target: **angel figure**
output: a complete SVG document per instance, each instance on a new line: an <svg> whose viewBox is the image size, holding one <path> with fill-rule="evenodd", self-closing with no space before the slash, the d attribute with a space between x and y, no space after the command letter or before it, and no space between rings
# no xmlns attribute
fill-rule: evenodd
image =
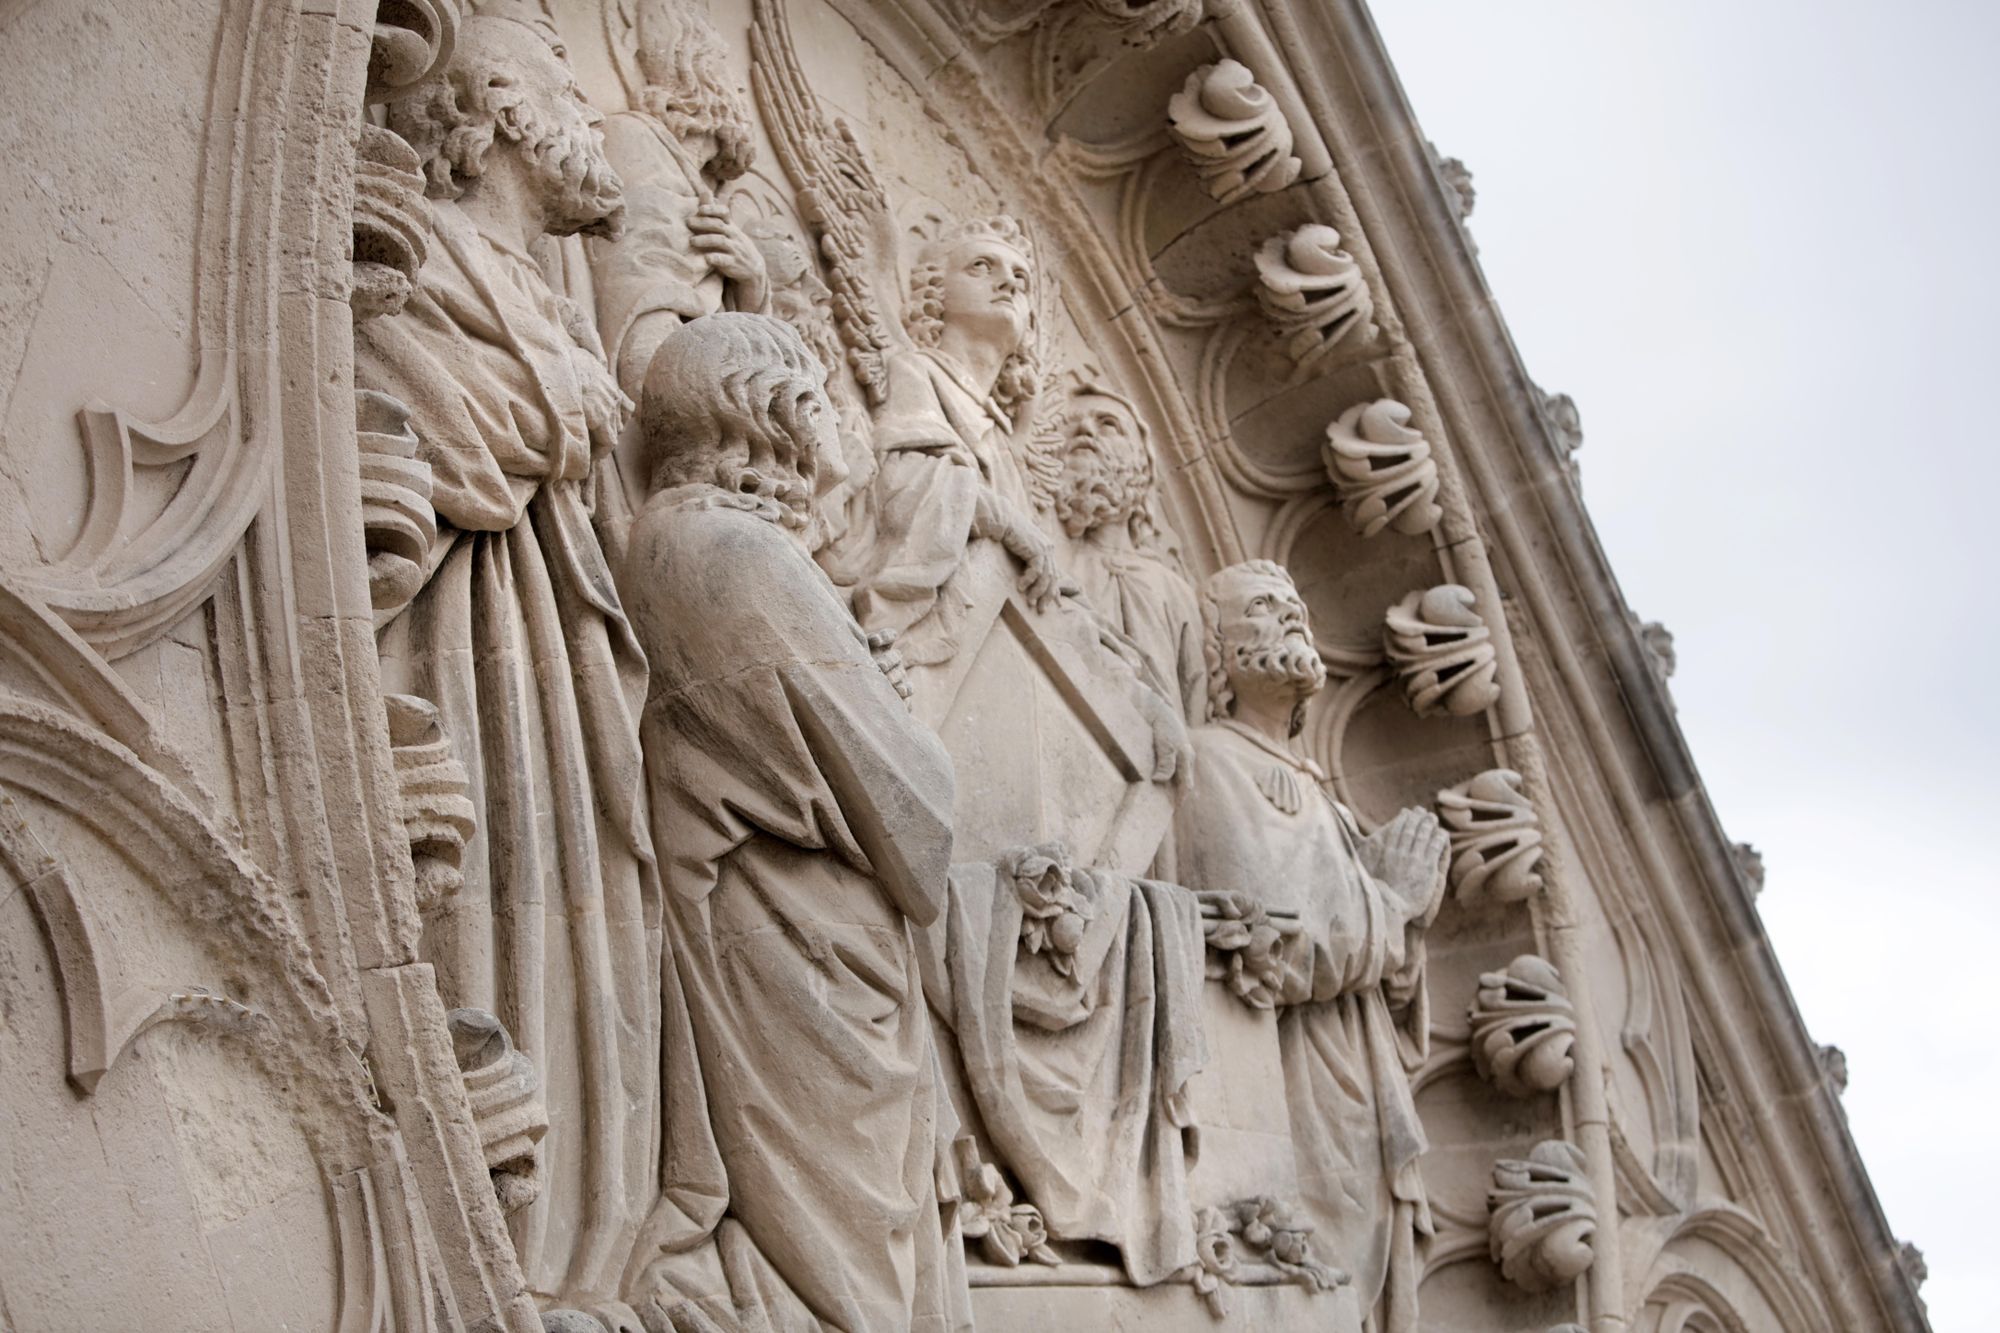
<svg viewBox="0 0 2000 1333"><path fill-rule="evenodd" d="M757 0L752 37L754 82L780 161L799 192L799 211L820 241L841 340L871 406L878 466L866 516L825 559L837 580L852 586L856 617L872 632L896 635L903 659L916 666L939 664L957 651L957 621L968 601L953 585L972 540L996 540L1024 566L1020 587L1032 606L1043 608L1069 587L1056 568L1053 544L1035 523L1011 435L1037 388L1043 295L1031 239L1017 219L1004 215L951 222L927 220L906 280L899 271L904 246L880 182L845 123L831 120L806 83L779 0ZM902 292L901 310L885 316L882 292Z"/></svg>

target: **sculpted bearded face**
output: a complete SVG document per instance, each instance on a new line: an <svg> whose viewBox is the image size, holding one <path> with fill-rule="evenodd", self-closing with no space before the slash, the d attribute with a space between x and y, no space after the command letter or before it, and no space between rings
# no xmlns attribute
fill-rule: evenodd
<svg viewBox="0 0 2000 1333"><path fill-rule="evenodd" d="M622 183L605 155L601 129L603 116L586 102L560 47L547 35L520 22L500 21L501 39L509 44L518 68L518 103L499 112L500 132L519 143L540 184L548 231L554 235L612 233L623 216Z"/></svg>
<svg viewBox="0 0 2000 1333"><path fill-rule="evenodd" d="M1222 570L1209 581L1212 651L1217 658L1218 694L1230 707L1218 709L1228 715L1235 699L1253 695L1289 694L1300 707L1326 683L1325 667L1311 636L1306 608L1287 572L1267 561L1254 561Z"/></svg>
<svg viewBox="0 0 2000 1333"><path fill-rule="evenodd" d="M1145 509L1154 482L1150 450L1138 420L1127 403L1107 394L1086 392L1076 395L1065 408L1061 423L1063 435L1063 468L1054 496L1055 513L1069 535L1078 538L1107 525L1128 524Z"/></svg>

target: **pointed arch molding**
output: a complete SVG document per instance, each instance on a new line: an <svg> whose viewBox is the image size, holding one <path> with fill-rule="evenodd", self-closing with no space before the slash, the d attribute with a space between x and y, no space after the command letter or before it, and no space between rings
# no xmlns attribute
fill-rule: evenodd
<svg viewBox="0 0 2000 1333"><path fill-rule="evenodd" d="M281 891L205 820L170 783L116 741L55 709L0 692L0 883L9 878L27 895L52 948L66 1017L68 1077L89 1094L145 1030L162 1022L184 1022L241 1045L296 1095L301 1122L330 1172L358 1169L378 1157L388 1123L373 1106L366 1075ZM114 923L134 919L118 900L132 888L86 874L37 829L50 816L70 821L88 833L88 844L64 838L71 854L86 846L123 859L195 937L212 936L221 947L210 952L213 975L170 975L120 938Z"/></svg>
<svg viewBox="0 0 2000 1333"><path fill-rule="evenodd" d="M1683 1217L1668 1231L1643 1281L1634 1333L1748 1333L1768 1327L1802 1331L1833 1328L1834 1324L1817 1292L1787 1261L1774 1239L1754 1215L1725 1201L1705 1201ZM1697 1245L1721 1255L1738 1272L1719 1271L1713 1254L1697 1260L1686 1252Z"/></svg>
<svg viewBox="0 0 2000 1333"><path fill-rule="evenodd" d="M91 647L114 659L158 637L206 596L272 490L278 450L278 313L284 253L310 248L321 222L316 208L284 208L287 166L298 159L297 139L350 138L353 128L337 115L302 124L296 91L301 0L248 0L221 7L213 82L204 120L194 323L197 363L192 391L179 408L162 420L143 420L119 409L120 386L112 380L76 415L88 486L76 540L55 562L16 574L24 590L61 615ZM156 512L141 512L139 478L162 469L180 470L170 496Z"/></svg>

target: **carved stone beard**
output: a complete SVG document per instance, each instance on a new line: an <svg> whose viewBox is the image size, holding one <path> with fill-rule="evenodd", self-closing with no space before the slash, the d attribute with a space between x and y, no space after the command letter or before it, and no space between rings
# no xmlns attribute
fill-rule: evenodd
<svg viewBox="0 0 2000 1333"><path fill-rule="evenodd" d="M522 108L521 123L524 150L537 178L555 201L547 231L559 235L575 234L607 235L615 233L623 217L623 185L604 152L601 135L595 127L575 119Z"/></svg>
<svg viewBox="0 0 2000 1333"><path fill-rule="evenodd" d="M1292 630L1275 643L1236 644L1231 653L1232 676L1252 678L1269 684L1288 686L1295 690L1301 703L1318 693L1326 683L1326 668L1317 648L1304 633Z"/></svg>
<svg viewBox="0 0 2000 1333"><path fill-rule="evenodd" d="M1143 467L1122 466L1101 452L1086 466L1065 471L1063 487L1054 494L1053 503L1057 517L1068 535L1077 539L1105 525L1129 523L1143 507L1149 493Z"/></svg>

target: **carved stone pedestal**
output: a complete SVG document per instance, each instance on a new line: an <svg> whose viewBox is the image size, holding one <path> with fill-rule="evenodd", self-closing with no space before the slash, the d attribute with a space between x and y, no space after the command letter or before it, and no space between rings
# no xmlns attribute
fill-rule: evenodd
<svg viewBox="0 0 2000 1333"><path fill-rule="evenodd" d="M971 1294L976 1326L1007 1329L1087 1329L1097 1333L1271 1333L1281 1330L1314 1330L1318 1333L1361 1333L1361 1320L1351 1288L1315 1293L1292 1284L1228 1286L1225 1314L1213 1315L1202 1299L1188 1285L1172 1283L1145 1289L1122 1286L1083 1287L1072 1285L974 1287Z"/></svg>

